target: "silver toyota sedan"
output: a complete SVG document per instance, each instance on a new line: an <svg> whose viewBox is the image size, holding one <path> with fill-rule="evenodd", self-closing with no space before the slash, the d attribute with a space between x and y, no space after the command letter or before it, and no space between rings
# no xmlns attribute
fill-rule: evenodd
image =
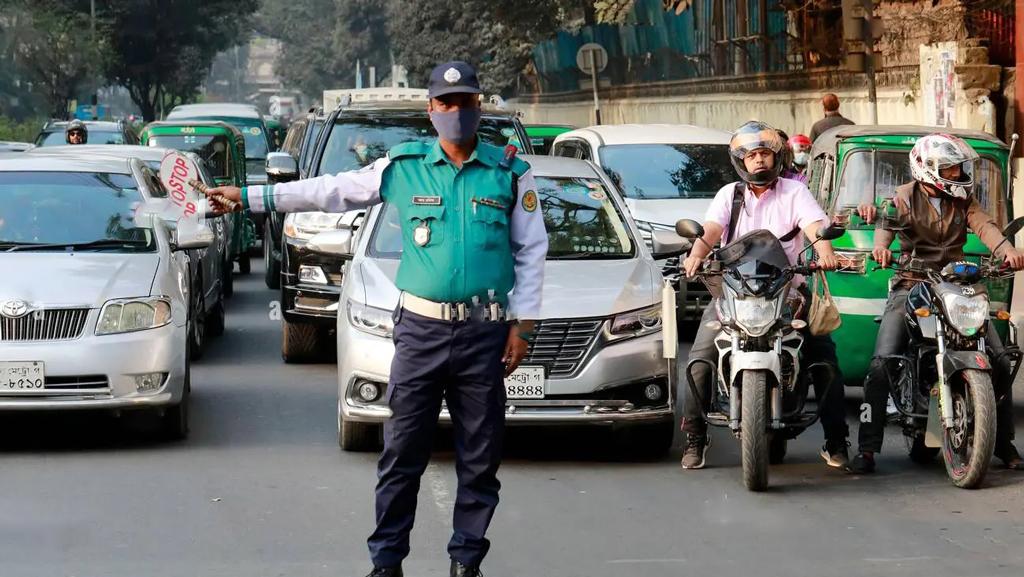
<svg viewBox="0 0 1024 577"><path fill-rule="evenodd" d="M553 157L523 156L532 166L549 239L541 316L526 358L506 382L506 421L510 424L560 425L583 424L614 426L637 446L652 451L668 450L673 434L674 375L663 355L661 290L662 274L654 259L681 252L685 242L677 236L659 232L653 255L641 238L616 187L596 165L586 161ZM338 315L338 432L341 449L368 450L378 446L381 423L390 416L386 388L394 350L392 314L400 297L394 282L401 254L401 229L395 208L386 205L368 210L364 223L354 235L349 229L321 233L309 241L314 250L349 256ZM444 408L440 416L442 423L451 420Z"/></svg>
<svg viewBox="0 0 1024 577"><path fill-rule="evenodd" d="M190 371L187 340L189 289L184 251L208 247L212 240L212 231L199 225L173 230L160 215L147 212L144 199L155 195L146 188L160 185L154 173L139 159L27 157L0 158L0 410L146 409L169 439L187 436Z"/></svg>

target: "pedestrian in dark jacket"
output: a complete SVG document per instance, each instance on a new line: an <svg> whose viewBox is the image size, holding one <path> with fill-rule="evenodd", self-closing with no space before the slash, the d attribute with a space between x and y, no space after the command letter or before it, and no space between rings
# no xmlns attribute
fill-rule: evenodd
<svg viewBox="0 0 1024 577"><path fill-rule="evenodd" d="M852 125L856 123L841 115L839 111L839 99L834 93L828 93L822 96L822 104L824 111L825 117L815 123L812 127L810 134L810 138L812 142L820 135L828 130L837 126L848 125Z"/></svg>

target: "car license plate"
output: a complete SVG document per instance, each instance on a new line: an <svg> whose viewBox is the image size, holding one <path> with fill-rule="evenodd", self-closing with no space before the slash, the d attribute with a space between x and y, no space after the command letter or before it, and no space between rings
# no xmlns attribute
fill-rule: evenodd
<svg viewBox="0 0 1024 577"><path fill-rule="evenodd" d="M505 383L506 395L508 399L543 399L545 395L545 376L543 367L523 367L519 367L505 379Z"/></svg>
<svg viewBox="0 0 1024 577"><path fill-rule="evenodd" d="M45 390L44 362L36 362L0 362L0 392L24 392Z"/></svg>

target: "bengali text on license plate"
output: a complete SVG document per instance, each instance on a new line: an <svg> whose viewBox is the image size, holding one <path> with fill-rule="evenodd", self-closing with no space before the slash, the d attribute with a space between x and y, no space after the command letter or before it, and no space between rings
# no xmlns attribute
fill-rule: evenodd
<svg viewBox="0 0 1024 577"><path fill-rule="evenodd" d="M44 362L8 362L0 361L0 392L37 391L44 390L45 383L44 368Z"/></svg>
<svg viewBox="0 0 1024 577"><path fill-rule="evenodd" d="M545 391L544 367L519 367L511 374L505 378L506 395L508 399L544 399Z"/></svg>

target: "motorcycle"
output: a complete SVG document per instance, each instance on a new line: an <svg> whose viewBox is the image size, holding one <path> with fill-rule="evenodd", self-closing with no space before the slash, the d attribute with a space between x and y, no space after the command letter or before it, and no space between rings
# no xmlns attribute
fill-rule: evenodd
<svg viewBox="0 0 1024 577"><path fill-rule="evenodd" d="M883 362L890 385L890 395L898 413L896 419L902 427L911 460L920 463L930 463L940 451L949 477L956 487L977 489L983 481L993 454L996 431L996 402L992 380L993 366L986 349L985 339L990 317L989 297L984 280L1011 277L1014 271L998 265L981 265L964 261L949 263L939 271L919 266L912 259L906 265L889 267L920 281L908 291L904 316L910 337L906 354L883 357ZM1010 322L1009 337L1004 350L1012 365L1011 383L1019 367L1022 353L1016 345L1015 326ZM1002 233L1010 238L1024 227L1024 218L1017 218ZM998 311L994 316L1000 320L1010 320L1008 311Z"/></svg>
<svg viewBox="0 0 1024 577"><path fill-rule="evenodd" d="M824 378L830 388L835 380L835 369L826 363L816 363L802 370L800 355L803 337L800 331L808 325L800 316L806 304L801 296L789 290L794 274L810 275L816 270L815 262L804 266L791 266L779 238L767 230L757 229L712 252L713 258L699 275L717 297L718 319L707 326L718 333L714 341L718 350L718 366L702 359L692 359L685 369L690 392L700 401L704 401L693 377L693 367L705 362L715 377L709 412L704 414L706 422L714 426L728 427L740 441L744 484L750 491L762 491L768 487L768 465L782 463L787 443L818 420L820 412L804 410L810 382L809 377ZM704 228L697 222L684 219L675 224L679 236L703 242ZM837 225L820 228L816 241L836 239L846 231Z"/></svg>

